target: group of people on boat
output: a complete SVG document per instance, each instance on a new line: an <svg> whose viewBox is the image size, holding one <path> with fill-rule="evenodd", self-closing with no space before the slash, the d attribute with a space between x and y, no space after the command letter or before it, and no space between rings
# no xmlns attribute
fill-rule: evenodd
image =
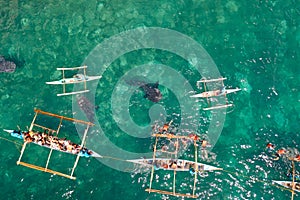
<svg viewBox="0 0 300 200"><path fill-rule="evenodd" d="M196 134L192 133L188 135L188 138L181 138L181 140L186 147L189 141L190 138L193 141L200 143L201 148L204 149L211 146L208 142L207 140L203 139L201 140L199 136ZM174 133L169 131L169 129L173 121L172 119L169 123L165 123L162 127L158 129L159 133L164 134L169 134L174 135ZM197 146L199 145L197 144L196 144Z"/></svg>
<svg viewBox="0 0 300 200"><path fill-rule="evenodd" d="M170 159L158 159L153 162L153 160L144 160L148 163L147 164L153 165L155 170L164 169L180 170L187 171L191 169L191 168L195 169L195 163L191 162L187 162L182 160ZM197 169L202 171L204 170L204 166L203 165L199 165L198 168L200 169Z"/></svg>
<svg viewBox="0 0 300 200"><path fill-rule="evenodd" d="M32 142L42 146L46 146L51 148L57 150L74 154L81 156L89 157L92 155L92 151L91 151L84 147L75 143L73 143L65 138L59 138L55 136L46 133L46 131L42 132L31 131L23 132L19 130L15 130L10 134L13 136L23 140L28 143Z"/></svg>

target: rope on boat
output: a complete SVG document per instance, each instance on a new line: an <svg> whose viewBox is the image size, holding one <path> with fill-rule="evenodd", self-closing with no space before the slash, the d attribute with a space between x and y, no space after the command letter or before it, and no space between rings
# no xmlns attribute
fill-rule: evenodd
<svg viewBox="0 0 300 200"><path fill-rule="evenodd" d="M15 144L15 145L22 146L22 144L18 142L13 141L6 138L0 137L0 139L2 139Z"/></svg>

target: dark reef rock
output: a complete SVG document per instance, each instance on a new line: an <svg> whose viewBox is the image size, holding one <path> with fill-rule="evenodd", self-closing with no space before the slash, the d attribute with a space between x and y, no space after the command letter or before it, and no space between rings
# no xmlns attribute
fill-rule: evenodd
<svg viewBox="0 0 300 200"><path fill-rule="evenodd" d="M0 72L4 72L9 73L14 72L16 68L16 64L14 62L10 61L6 61L4 57L2 56L0 56Z"/></svg>

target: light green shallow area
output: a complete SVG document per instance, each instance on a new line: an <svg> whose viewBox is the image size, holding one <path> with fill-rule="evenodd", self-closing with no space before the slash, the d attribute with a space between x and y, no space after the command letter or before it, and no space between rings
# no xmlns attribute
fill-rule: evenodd
<svg viewBox="0 0 300 200"><path fill-rule="evenodd" d="M15 61L19 65L14 73L0 73L0 99L1 103L0 129L28 128L34 115L34 108L70 117L73 117L72 97L57 97L56 94L62 92L61 87L48 85L44 82L61 79L61 73L56 71L56 67L73 67L82 65L93 49L107 39L125 31L137 28L159 27L177 31L191 38L202 46L212 58L223 77L227 77L225 84L229 87L240 87L242 91L227 96L229 102L234 102L234 108L228 110L222 132L215 146L209 153L209 159L203 162L224 168L224 172L210 173L208 177L200 178L197 184L197 193L200 199L289 199L292 193L273 186L271 180L288 180L285 174L289 168L288 162L281 160L276 162L269 159L265 147L269 141L279 147L295 148L299 150L300 133L300 66L300 7L298 1L290 0L269 1L197 0L178 1L174 0L150 1L139 0L109 1L70 1L21 1L14 0L8 1L0 0L0 54ZM76 181L71 180L16 165L21 148L21 142L1 131L0 150L1 199L124 199L181 199L176 197L154 194L149 194L144 191L149 186L150 172L138 173L129 167L123 171L115 170L93 158L81 158L75 171ZM150 138L138 139L129 135L119 127L112 112L111 98L118 81L130 70L137 66L150 63L161 64L171 67L186 79L197 92L196 81L202 78L192 64L174 53L156 49L139 49L125 54L114 60L104 73L102 79L98 82L95 94L96 117L106 138L120 148L132 152L151 152L154 140ZM133 121L138 125L145 126L150 124L149 111L156 104L144 98L142 90L138 90L131 95L129 111ZM174 119L173 126L179 126L186 116L181 116L181 107L175 93L160 84L163 98L158 104L165 108L168 121ZM29 148L24 155L24 160L41 165L46 162L49 150L29 144ZM76 158L54 151L50 163L53 168L68 172ZM201 108L207 106L205 101L196 101L195 110L198 114L198 123L191 126L200 128L202 135L209 127L210 112L203 112ZM177 173L177 192L190 193L194 178L188 173ZM157 172L159 179L155 175L154 187L171 190L173 178L171 174L165 171ZM79 141L79 137L74 128L69 123L72 134L66 133L72 139ZM193 159L193 147L184 154L182 158ZM101 141L90 141L91 136L86 144L101 145ZM199 160L203 161L199 150ZM296 163L296 168L300 169L300 165Z"/></svg>

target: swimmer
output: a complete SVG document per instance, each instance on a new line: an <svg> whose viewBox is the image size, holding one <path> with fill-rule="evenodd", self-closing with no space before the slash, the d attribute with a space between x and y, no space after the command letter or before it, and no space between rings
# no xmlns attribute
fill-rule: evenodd
<svg viewBox="0 0 300 200"><path fill-rule="evenodd" d="M284 149L280 149L272 156L274 157L273 160L279 160L280 157L286 153L286 150Z"/></svg>
<svg viewBox="0 0 300 200"><path fill-rule="evenodd" d="M270 150L274 150L275 149L275 145L271 143L268 143L266 146L267 149Z"/></svg>
<svg viewBox="0 0 300 200"><path fill-rule="evenodd" d="M195 141L200 140L200 137L198 135L194 134L189 134L188 137Z"/></svg>
<svg viewBox="0 0 300 200"><path fill-rule="evenodd" d="M299 154L294 157L296 158L293 158L293 161L300 162L300 154Z"/></svg>
<svg viewBox="0 0 300 200"><path fill-rule="evenodd" d="M172 119L169 123L164 124L162 128L159 129L159 132L163 133L167 132L169 128L173 121Z"/></svg>

